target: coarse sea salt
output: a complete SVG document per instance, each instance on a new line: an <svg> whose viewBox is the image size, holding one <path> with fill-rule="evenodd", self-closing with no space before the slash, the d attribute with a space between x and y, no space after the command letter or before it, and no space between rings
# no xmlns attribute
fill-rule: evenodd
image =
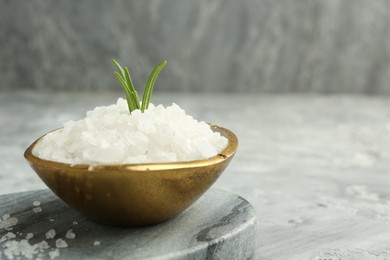
<svg viewBox="0 0 390 260"><path fill-rule="evenodd" d="M129 113L126 100L119 98L116 104L96 108L92 111L88 111L86 118L78 121L70 121L64 124L64 129L47 134L35 147L32 153L37 157L48 160L72 164L114 164L137 163L164 162L189 161L205 159L216 155L226 147L228 140L217 132L213 132L207 123L198 121L188 115L176 104L166 107L161 105L155 106L151 103L148 108L143 114L139 109Z"/></svg>
<svg viewBox="0 0 390 260"><path fill-rule="evenodd" d="M72 229L69 229L66 234L66 236L65 234L66 238L70 239L74 239L76 236Z"/></svg>
<svg viewBox="0 0 390 260"><path fill-rule="evenodd" d="M23 232L8 232L0 237L0 259L49 259L47 258L53 259L60 256L60 252L58 248L65 248L69 246L66 241L62 239L57 239L55 242L55 247L49 245L48 241L43 240L39 242L31 241L35 236L33 232L29 232L23 238ZM16 217L12 217L10 214L6 214L1 218L0 232L3 228L8 231L7 227L12 226L12 227L18 223L18 219ZM55 238L55 230L51 228L46 234L46 239ZM66 238L75 238L75 234L71 228L67 233ZM38 233L37 237L40 237L40 234Z"/></svg>
<svg viewBox="0 0 390 260"><path fill-rule="evenodd" d="M32 233L27 233L25 239L28 240L29 240L34 237L34 234Z"/></svg>
<svg viewBox="0 0 390 260"><path fill-rule="evenodd" d="M56 247L59 248L64 248L68 247L68 245L66 241L60 238L61 239L57 239L55 243Z"/></svg>
<svg viewBox="0 0 390 260"><path fill-rule="evenodd" d="M0 229L7 229L11 228L17 224L18 223L18 219L15 217L11 217L9 216L11 215L7 214L8 215L5 219L3 215L3 219L1 223L0 221Z"/></svg>
<svg viewBox="0 0 390 260"><path fill-rule="evenodd" d="M34 207L33 209L34 213L37 213L42 212L42 208L40 207Z"/></svg>
<svg viewBox="0 0 390 260"><path fill-rule="evenodd" d="M59 250L57 249L50 251L49 254L50 259L53 259L59 256L60 256Z"/></svg>
<svg viewBox="0 0 390 260"><path fill-rule="evenodd" d="M46 239L53 239L56 235L56 231L54 229L50 229L47 233L46 231L45 237L46 235Z"/></svg>

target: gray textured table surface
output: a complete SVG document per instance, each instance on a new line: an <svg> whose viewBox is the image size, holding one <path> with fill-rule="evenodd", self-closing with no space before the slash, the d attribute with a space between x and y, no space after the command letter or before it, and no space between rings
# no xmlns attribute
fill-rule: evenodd
<svg viewBox="0 0 390 260"><path fill-rule="evenodd" d="M213 94L201 95L187 95L165 94L153 97L155 103L171 104L174 100L196 118L225 126L236 133L240 141L238 153L228 168L214 186L239 194L255 206L258 221L255 259L390 259L390 98L349 96L266 96ZM56 93L49 94L24 92L12 93L2 92L0 96L0 182L0 194L45 187L24 161L22 154L25 148L40 135L61 125L64 120L82 118L86 110L96 106L115 102L117 94L113 93L90 94Z"/></svg>
<svg viewBox="0 0 390 260"><path fill-rule="evenodd" d="M73 210L53 194L50 190L44 190L9 194L0 196L0 216L4 216L0 221L0 259L13 259L19 257L31 259L138 259L160 260L203 259L217 259L224 260L229 258L247 260L253 253L255 238L255 215L253 209L247 201L232 193L216 189L211 189L202 196L194 205L172 220L158 225L139 228L121 228L98 224L88 220L84 216Z"/></svg>

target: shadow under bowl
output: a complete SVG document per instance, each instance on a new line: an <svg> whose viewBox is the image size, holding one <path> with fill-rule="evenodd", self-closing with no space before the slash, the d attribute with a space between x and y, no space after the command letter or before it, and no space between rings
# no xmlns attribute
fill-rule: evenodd
<svg viewBox="0 0 390 260"><path fill-rule="evenodd" d="M230 162L236 151L238 144L238 140L234 133L222 127L211 125L212 130L218 132L229 140L227 146L216 156L203 160L184 162L138 164L90 165L82 164L74 165L41 159L32 154L35 145L45 136L40 137L25 151L24 156L30 165L48 187L61 199L69 205L89 218L100 223L119 226L129 226L133 227L157 224L171 219L182 212L197 200L217 179Z"/></svg>

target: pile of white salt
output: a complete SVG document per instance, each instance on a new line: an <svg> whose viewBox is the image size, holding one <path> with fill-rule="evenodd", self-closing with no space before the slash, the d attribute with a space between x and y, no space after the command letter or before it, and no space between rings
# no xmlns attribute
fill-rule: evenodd
<svg viewBox="0 0 390 260"><path fill-rule="evenodd" d="M114 164L187 161L205 159L216 155L226 147L228 140L217 132L213 132L208 124L204 122L199 122L187 114L176 104L166 107L161 105L155 106L151 103L148 108L143 114L139 109L129 113L126 100L119 98L116 104L96 108L92 111L88 111L86 118L78 121L70 121L64 124L64 128L47 135L34 147L33 154L39 158L72 164Z"/></svg>

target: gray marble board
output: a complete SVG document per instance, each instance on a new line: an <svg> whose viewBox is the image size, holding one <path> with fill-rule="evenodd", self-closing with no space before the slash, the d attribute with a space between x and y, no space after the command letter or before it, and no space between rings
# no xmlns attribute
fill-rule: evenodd
<svg viewBox="0 0 390 260"><path fill-rule="evenodd" d="M102 225L92 222L71 208L59 199L49 190L42 190L9 194L0 196L0 259L247 259L252 256L255 244L255 213L251 205L244 199L232 193L217 189L211 189L191 207L174 219L165 223L153 226L138 228L125 228Z"/></svg>

